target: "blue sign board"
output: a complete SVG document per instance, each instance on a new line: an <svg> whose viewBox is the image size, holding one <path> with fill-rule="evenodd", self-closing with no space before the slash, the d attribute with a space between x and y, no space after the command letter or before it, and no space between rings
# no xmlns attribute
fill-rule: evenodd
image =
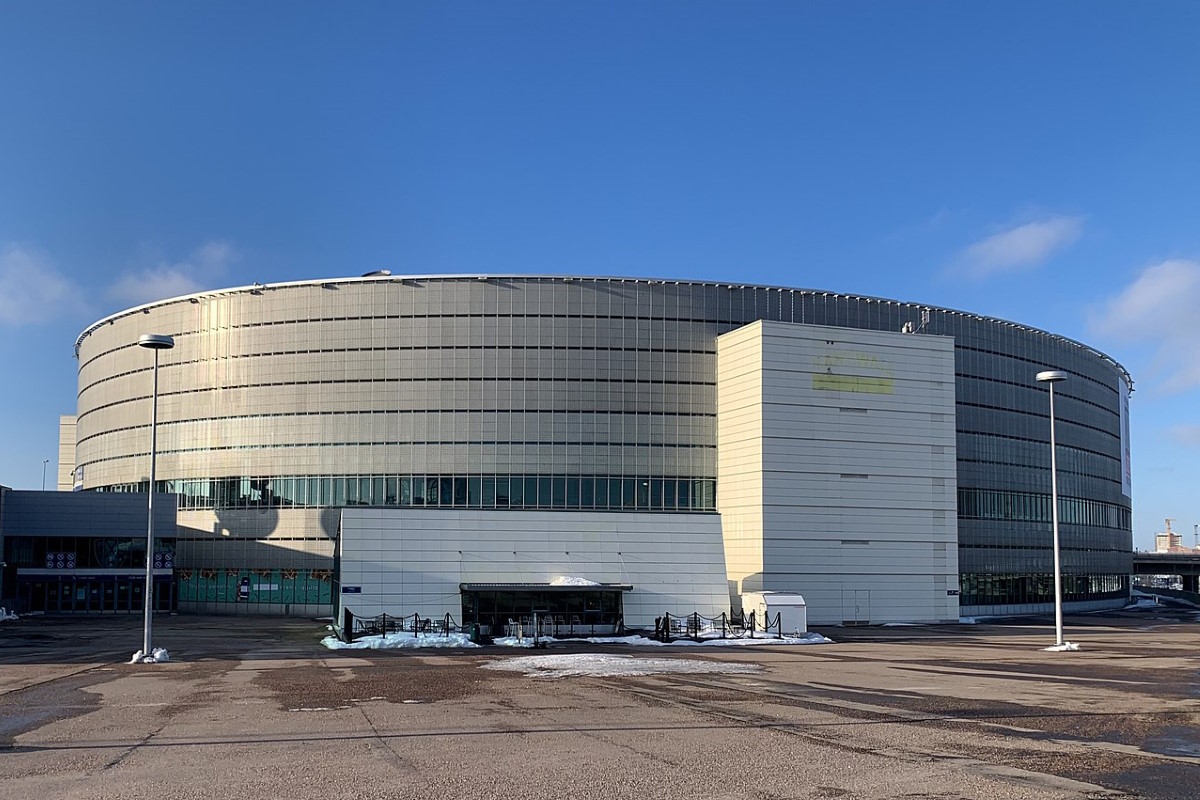
<svg viewBox="0 0 1200 800"><path fill-rule="evenodd" d="M341 590L343 594L361 594L361 586L343 586Z"/></svg>

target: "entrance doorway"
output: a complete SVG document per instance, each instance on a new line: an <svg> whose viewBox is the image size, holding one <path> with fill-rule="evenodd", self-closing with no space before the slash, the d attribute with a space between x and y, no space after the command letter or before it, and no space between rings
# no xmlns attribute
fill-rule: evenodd
<svg viewBox="0 0 1200 800"><path fill-rule="evenodd" d="M105 575L22 576L18 574L16 593L20 608L27 612L64 613L139 613L143 611L145 580L139 576ZM154 611L172 611L176 608L173 576L161 576L154 580Z"/></svg>
<svg viewBox="0 0 1200 800"><path fill-rule="evenodd" d="M861 626L870 624L871 612L871 593L869 589L842 589L843 621L843 626Z"/></svg>
<svg viewBox="0 0 1200 800"><path fill-rule="evenodd" d="M541 635L610 635L623 627L623 592L631 590L632 586L621 584L610 584L591 586L556 586L548 584L462 584L461 589L463 625L480 624L482 633L493 636L502 636L519 628L524 635L533 635L535 614Z"/></svg>

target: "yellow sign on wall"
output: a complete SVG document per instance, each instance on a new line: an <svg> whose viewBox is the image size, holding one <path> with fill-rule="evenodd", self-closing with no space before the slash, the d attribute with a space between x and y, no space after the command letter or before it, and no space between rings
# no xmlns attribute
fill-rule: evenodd
<svg viewBox="0 0 1200 800"><path fill-rule="evenodd" d="M829 354L818 358L817 371L813 375L813 390L837 391L872 394L894 394L894 381L892 369L881 359L871 354L859 352Z"/></svg>

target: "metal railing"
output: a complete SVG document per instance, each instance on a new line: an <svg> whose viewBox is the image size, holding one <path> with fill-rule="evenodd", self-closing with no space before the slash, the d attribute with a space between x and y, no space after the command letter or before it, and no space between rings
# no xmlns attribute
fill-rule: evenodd
<svg viewBox="0 0 1200 800"><path fill-rule="evenodd" d="M713 638L783 638L781 614L777 612L773 617L766 613L761 621L753 611L738 618L724 612L714 617L706 617L696 612L686 615L676 615L666 612L655 620L654 638L660 641L667 642L685 638L697 641Z"/></svg>
<svg viewBox="0 0 1200 800"><path fill-rule="evenodd" d="M550 637L555 639L606 636L623 636L626 632L623 616L610 617L598 619L590 615L568 614L539 614L523 615L509 619L503 627L505 636L524 638Z"/></svg>
<svg viewBox="0 0 1200 800"><path fill-rule="evenodd" d="M349 609L344 609L342 625L338 637L347 642L352 642L364 636L406 632L415 635L443 636L448 634L466 632L449 612L441 617L430 617L417 614L406 616L389 615L385 613L372 617L358 617Z"/></svg>

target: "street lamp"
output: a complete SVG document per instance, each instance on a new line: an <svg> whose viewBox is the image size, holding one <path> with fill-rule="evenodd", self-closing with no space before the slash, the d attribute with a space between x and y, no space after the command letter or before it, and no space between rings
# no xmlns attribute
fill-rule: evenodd
<svg viewBox="0 0 1200 800"><path fill-rule="evenodd" d="M152 658L151 639L153 599L154 522L153 511L153 500L156 478L157 408L159 351L174 348L174 340L170 336L158 334L144 334L139 337L137 344L154 352L151 426L150 470L149 479L145 582L144 595L144 632L142 652L143 659Z"/></svg>
<svg viewBox="0 0 1200 800"><path fill-rule="evenodd" d="M42 484L41 488L44 493L45 490L45 484L46 468L48 464L49 459L44 459L43 462L42 480Z"/></svg>
<svg viewBox="0 0 1200 800"><path fill-rule="evenodd" d="M1072 649L1063 639L1061 559L1060 554L1059 519L1057 480L1054 400L1054 384L1065 380L1069 377L1065 371L1051 370L1039 372L1036 376L1037 382L1048 384L1049 398L1051 468L1052 511L1055 611L1056 643L1052 649L1063 650Z"/></svg>

